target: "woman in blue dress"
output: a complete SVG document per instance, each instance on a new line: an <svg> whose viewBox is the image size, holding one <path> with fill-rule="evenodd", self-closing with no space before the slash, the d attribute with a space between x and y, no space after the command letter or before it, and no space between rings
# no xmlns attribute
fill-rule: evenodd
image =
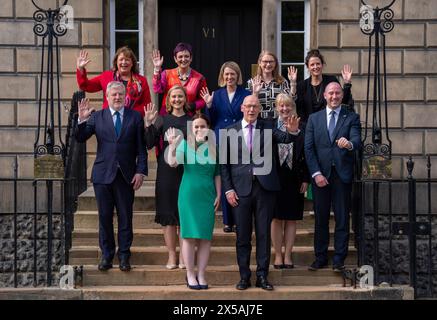
<svg viewBox="0 0 437 320"><path fill-rule="evenodd" d="M235 62L231 61L227 61L221 67L218 79L218 84L221 88L209 94L209 90L205 87L200 91L201 97L205 100L207 107L205 112L210 118L212 128L214 128L216 139L216 143L219 144L219 130L240 121L243 117L241 110L242 103L245 97L252 93L242 86L242 76L240 66ZM232 214L231 207L225 200L222 205L224 232L230 232L235 231L235 223ZM225 199L224 192L222 192L222 198Z"/></svg>

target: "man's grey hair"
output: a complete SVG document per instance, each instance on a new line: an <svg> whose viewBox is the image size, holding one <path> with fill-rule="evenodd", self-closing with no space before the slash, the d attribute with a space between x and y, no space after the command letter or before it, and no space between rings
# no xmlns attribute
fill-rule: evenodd
<svg viewBox="0 0 437 320"><path fill-rule="evenodd" d="M111 89L114 88L122 88L123 94L127 93L125 87L123 83L118 81L110 81L112 82L108 83L106 90L106 96L108 96Z"/></svg>

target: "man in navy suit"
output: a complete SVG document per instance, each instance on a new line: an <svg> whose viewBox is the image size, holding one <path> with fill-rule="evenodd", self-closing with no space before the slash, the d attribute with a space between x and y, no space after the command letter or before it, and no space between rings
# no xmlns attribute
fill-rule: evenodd
<svg viewBox="0 0 437 320"><path fill-rule="evenodd" d="M306 128L305 143L305 154L308 167L312 177L314 199L315 225L314 246L316 259L309 268L313 271L327 266L328 262L329 230L329 220L331 204L334 210L335 222L333 268L336 272L344 269L344 262L348 252L349 234L349 215L351 207L351 189L353 177L354 151L361 148L361 128L359 115L352 111L348 111L341 103L343 96L343 91L339 83L330 82L323 93L328 105L325 109L310 115Z"/></svg>
<svg viewBox="0 0 437 320"><path fill-rule="evenodd" d="M147 175L147 155L143 138L144 123L140 113L124 107L125 101L125 88L123 83L114 81L108 84L106 92L109 108L94 112L89 107L89 102L85 99L80 103L79 112L78 128L76 138L78 142L84 142L95 133L97 140L97 154L92 171L91 179L93 183L99 214L99 243L102 255L98 268L102 271L112 268L112 261L115 254L115 246L113 222L114 206L117 210L118 222L118 250L119 268L123 271L129 271L131 267L129 262L131 245L133 238L132 224L134 192L140 188L143 182L144 175Z"/></svg>
<svg viewBox="0 0 437 320"><path fill-rule="evenodd" d="M257 119L262 107L256 96L250 95L245 98L241 107L244 116L242 120L228 127L220 133L220 155L226 155L226 159L221 159L221 176L227 200L231 206L236 224L237 241L236 245L237 257L241 279L236 288L241 291L250 287L251 272L249 267L251 252L252 222L254 216L255 222L257 274L256 286L266 290L273 290L273 286L268 282L267 278L270 261L271 240L270 229L276 197L276 192L280 190L280 185L276 165L277 161L276 156L277 152L273 152L277 143L288 143L296 141L299 131L299 119L293 115L286 124L287 132L280 131L271 121Z"/></svg>

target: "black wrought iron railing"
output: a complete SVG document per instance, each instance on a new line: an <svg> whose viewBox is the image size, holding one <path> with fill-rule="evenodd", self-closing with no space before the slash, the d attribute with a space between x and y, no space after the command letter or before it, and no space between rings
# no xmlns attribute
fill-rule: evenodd
<svg viewBox="0 0 437 320"><path fill-rule="evenodd" d="M373 267L375 285L386 283L390 286L403 284L413 286L416 298L437 297L437 289L435 285L437 278L437 239L435 226L437 222L437 200L433 196L437 190L437 179L431 179L431 159L429 155L426 160L426 177L419 179L413 177L414 163L411 156L407 164L408 175L406 179L357 179L354 186L355 190L353 212L356 222L355 236L358 253L358 265L369 265Z"/></svg>
<svg viewBox="0 0 437 320"><path fill-rule="evenodd" d="M79 194L86 190L87 183L86 176L86 143L76 143L74 136L74 131L77 126L77 109L78 103L84 96L83 92L76 92L72 99L66 136L65 173L64 178L56 179L43 179L21 178L18 156L14 157L12 175L6 178L0 178L1 199L0 204L0 287L52 286L58 283L60 267L69 263L69 252L72 242L72 234L74 226L74 214L77 209L77 201ZM50 181L52 191L48 192L47 181Z"/></svg>
<svg viewBox="0 0 437 320"><path fill-rule="evenodd" d="M74 93L71 102L71 106L68 119L68 124L66 136L66 143L65 172L65 187L64 191L65 217L65 236L66 240L65 251L65 256L66 264L69 264L69 250L71 249L72 241L72 232L74 228L74 213L77 209L77 201L80 194L86 190L87 186L86 146L86 143L80 143L76 141L74 132L77 128L78 114L78 106L81 99L85 98L85 93L82 91L78 91Z"/></svg>

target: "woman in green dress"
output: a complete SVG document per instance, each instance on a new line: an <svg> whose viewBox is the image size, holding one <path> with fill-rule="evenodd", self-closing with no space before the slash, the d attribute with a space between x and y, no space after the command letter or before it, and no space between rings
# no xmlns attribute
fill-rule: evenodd
<svg viewBox="0 0 437 320"><path fill-rule="evenodd" d="M220 205L221 187L218 158L214 136L214 132L210 129L210 122L207 116L203 114L196 114L192 119L191 125L188 125L187 141L182 140L182 135L177 135L173 127L168 130L167 139L169 143L168 162L170 166L184 165L184 172L179 190L178 203L181 235L183 243L182 248L187 271L187 286L191 289L208 289L205 273L208 262L215 219L215 213ZM195 248L197 244L197 275L195 269Z"/></svg>

